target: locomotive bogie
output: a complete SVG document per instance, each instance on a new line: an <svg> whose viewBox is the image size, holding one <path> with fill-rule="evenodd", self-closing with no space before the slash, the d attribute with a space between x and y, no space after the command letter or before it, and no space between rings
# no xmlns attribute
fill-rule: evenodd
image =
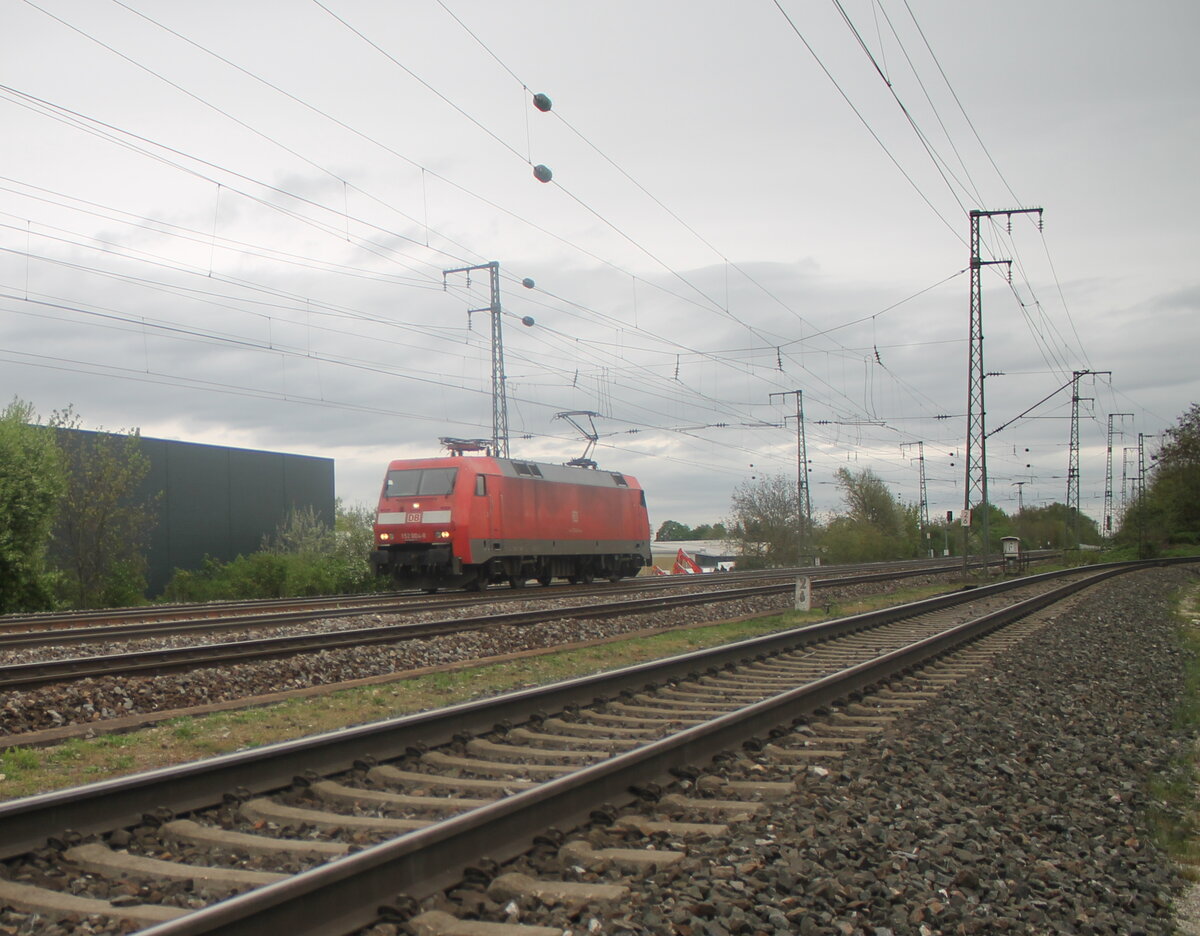
<svg viewBox="0 0 1200 936"><path fill-rule="evenodd" d="M440 587L480 588L499 582L522 588L531 580L546 585L556 578L578 583L632 576L650 562L648 516L643 492L634 479L614 472L494 458L457 456L393 462L389 467L379 505L371 563L377 574L390 576L398 585L435 590Z"/></svg>

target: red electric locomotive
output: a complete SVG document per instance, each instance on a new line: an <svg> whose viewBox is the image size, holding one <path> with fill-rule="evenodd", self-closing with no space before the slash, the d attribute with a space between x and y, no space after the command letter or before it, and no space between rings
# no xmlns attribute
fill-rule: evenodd
<svg viewBox="0 0 1200 936"><path fill-rule="evenodd" d="M649 521L644 493L635 479L616 472L485 456L458 456L391 461L380 498L371 563L376 574L391 576L399 585L433 591L440 587L481 588L491 583L506 582L516 589L532 579L547 586L554 577L585 584L601 576L613 581L633 575L651 562Z"/></svg>

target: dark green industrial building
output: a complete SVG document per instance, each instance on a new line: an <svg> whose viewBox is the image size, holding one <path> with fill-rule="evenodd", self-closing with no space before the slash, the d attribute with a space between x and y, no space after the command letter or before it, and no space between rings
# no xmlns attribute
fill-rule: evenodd
<svg viewBox="0 0 1200 936"><path fill-rule="evenodd" d="M175 569L198 569L206 555L223 561L260 549L264 536L274 533L293 509L311 508L332 527L335 517L334 463L332 459L284 453L251 450L142 437L141 446L151 465L142 487L147 494L162 492L158 522L150 538L148 580L150 594L159 594Z"/></svg>
<svg viewBox="0 0 1200 936"><path fill-rule="evenodd" d="M148 543L148 595L159 595L176 569L199 569L206 556L225 561L260 550L264 537L273 534L294 509L311 509L332 527L335 517L334 464L333 459L142 437L139 448L149 461L149 470L135 496L139 501L158 495L157 518ZM60 430L87 437L98 434L82 430Z"/></svg>

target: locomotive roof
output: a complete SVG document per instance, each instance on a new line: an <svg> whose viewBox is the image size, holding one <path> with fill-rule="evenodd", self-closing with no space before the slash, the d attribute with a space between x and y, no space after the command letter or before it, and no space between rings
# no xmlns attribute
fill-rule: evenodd
<svg viewBox="0 0 1200 936"><path fill-rule="evenodd" d="M464 455L392 461L390 468L394 470L410 466L414 468L445 467L474 467L514 478L537 479L554 482L618 488L639 488L638 482L633 478L618 472L517 459L507 459L488 456L468 456Z"/></svg>

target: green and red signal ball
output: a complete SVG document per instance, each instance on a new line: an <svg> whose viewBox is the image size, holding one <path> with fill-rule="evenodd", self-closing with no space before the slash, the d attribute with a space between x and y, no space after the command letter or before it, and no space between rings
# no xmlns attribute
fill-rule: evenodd
<svg viewBox="0 0 1200 936"><path fill-rule="evenodd" d="M547 112L551 110L552 106L552 102L548 95L541 93L536 93L533 97L533 104L540 112Z"/></svg>
<svg viewBox="0 0 1200 936"><path fill-rule="evenodd" d="M543 183L549 182L553 177L550 169L546 165L539 164L534 167L533 172L534 175L537 180Z"/></svg>

